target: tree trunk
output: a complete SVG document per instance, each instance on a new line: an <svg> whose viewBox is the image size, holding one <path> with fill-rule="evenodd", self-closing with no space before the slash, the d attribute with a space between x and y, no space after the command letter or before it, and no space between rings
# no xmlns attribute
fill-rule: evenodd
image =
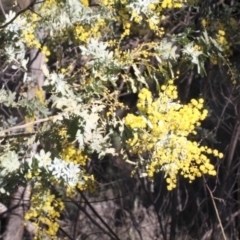
<svg viewBox="0 0 240 240"><path fill-rule="evenodd" d="M31 188L29 184L26 188L21 186L18 187L17 191L14 195L10 208L10 212L8 216L8 221L5 233L3 239L6 240L21 240L23 239L24 227L24 218L25 212L26 212L29 205L30 200Z"/></svg>

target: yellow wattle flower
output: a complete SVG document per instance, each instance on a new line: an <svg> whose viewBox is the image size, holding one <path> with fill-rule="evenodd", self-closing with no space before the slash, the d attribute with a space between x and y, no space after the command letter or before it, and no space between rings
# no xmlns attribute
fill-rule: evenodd
<svg viewBox="0 0 240 240"><path fill-rule="evenodd" d="M80 1L85 7L89 7L89 0L80 0Z"/></svg>

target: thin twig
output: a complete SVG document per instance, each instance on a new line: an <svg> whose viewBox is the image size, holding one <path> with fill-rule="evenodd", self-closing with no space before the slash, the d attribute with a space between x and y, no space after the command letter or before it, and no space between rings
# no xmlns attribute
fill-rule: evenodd
<svg viewBox="0 0 240 240"><path fill-rule="evenodd" d="M99 219L102 223L115 238L115 239L120 240L116 234L103 219L92 206L89 202L88 199L87 199L82 191L79 191L79 192L81 196L92 211Z"/></svg>
<svg viewBox="0 0 240 240"><path fill-rule="evenodd" d="M56 116L53 116L41 119L36 120L25 124L19 125L12 127L9 128L1 131L0 130L0 134L10 133L10 131L12 131L26 128L36 124L46 122L54 119L55 118L59 117L59 115L54 115Z"/></svg>
<svg viewBox="0 0 240 240"><path fill-rule="evenodd" d="M92 223L100 229L100 230L111 238L112 238L111 234L108 232L96 221L95 220L84 208L73 199L71 199L74 204L89 218Z"/></svg>
<svg viewBox="0 0 240 240"><path fill-rule="evenodd" d="M216 213L216 214L219 224L224 240L227 240L227 238L225 234L224 230L219 214L214 198L214 197L207 183L205 183L210 195L211 199L213 203L214 209Z"/></svg>
<svg viewBox="0 0 240 240"><path fill-rule="evenodd" d="M167 238L166 233L164 230L162 222L162 219L159 213L160 212L155 201L152 199L152 195L149 194L151 193L147 190L145 185L143 181L143 178L141 178L139 172L137 172L137 175L143 189L145 193L145 194L150 196L150 200L153 207L156 213L161 232L162 235L164 240L168 239Z"/></svg>

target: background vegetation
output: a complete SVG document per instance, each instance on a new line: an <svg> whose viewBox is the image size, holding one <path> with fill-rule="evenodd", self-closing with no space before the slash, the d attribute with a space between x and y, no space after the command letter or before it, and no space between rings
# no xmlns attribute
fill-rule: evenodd
<svg viewBox="0 0 240 240"><path fill-rule="evenodd" d="M239 21L240 7L238 1L158 0L126 0L122 1L106 0L93 1L67 0L19 1L15 2L1 1L2 20L0 27L1 46L0 75L0 189L1 235L2 239L137 239L239 239L240 218L239 163L238 143L240 130L239 79L239 46L240 40Z"/></svg>

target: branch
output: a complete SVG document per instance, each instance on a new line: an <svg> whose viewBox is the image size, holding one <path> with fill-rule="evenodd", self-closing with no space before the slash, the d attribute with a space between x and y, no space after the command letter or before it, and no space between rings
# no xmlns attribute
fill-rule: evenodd
<svg viewBox="0 0 240 240"><path fill-rule="evenodd" d="M36 2L36 0L33 0L27 7L21 10L16 13L15 17L14 17L8 22L0 26L0 29L2 29L6 27L10 24L21 14L28 10L32 7L33 7Z"/></svg>
<svg viewBox="0 0 240 240"><path fill-rule="evenodd" d="M110 233L108 232L92 217L91 216L82 206L73 199L71 199L74 204L89 218L92 223L96 226L104 233L112 239L112 237ZM118 238L117 238L118 240L120 239Z"/></svg>
<svg viewBox="0 0 240 240"><path fill-rule="evenodd" d="M207 188L210 195L211 199L213 203L214 208L219 224L223 237L224 240L227 240L227 238L225 234L224 230L219 214L214 198L212 193L207 183L206 184L206 188Z"/></svg>
<svg viewBox="0 0 240 240"><path fill-rule="evenodd" d="M45 122L50 121L56 119L57 119L61 116L59 115L55 115L53 116L41 119L36 120L25 124L19 125L12 127L9 128L4 130L0 131L0 135L3 134L9 133L9 135L11 131L13 131L26 128L36 124ZM2 135L1 137L3 137Z"/></svg>
<svg viewBox="0 0 240 240"><path fill-rule="evenodd" d="M19 186L17 191L14 195L14 198L11 204L12 208L13 207L17 206L13 210L9 215L8 219L8 223L4 235L4 240L22 240L23 236L24 228L23 220L24 222L24 215L28 207L30 199L31 189L30 185L26 185L28 186L26 187Z"/></svg>
<svg viewBox="0 0 240 240"><path fill-rule="evenodd" d="M115 239L120 240L116 234L108 225L103 219L97 212L89 202L88 199L87 199L82 191L79 191L79 192L81 196L92 211L96 216L108 230L115 238Z"/></svg>

